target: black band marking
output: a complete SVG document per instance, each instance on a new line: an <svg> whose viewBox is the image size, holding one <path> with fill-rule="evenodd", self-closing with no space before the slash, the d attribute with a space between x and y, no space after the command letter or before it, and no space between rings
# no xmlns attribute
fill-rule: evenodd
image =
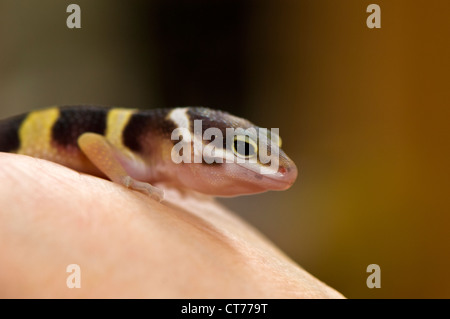
<svg viewBox="0 0 450 319"><path fill-rule="evenodd" d="M12 152L18 150L20 147L20 143L19 130L22 123L28 114L23 114L17 116L0 121L0 152Z"/></svg>
<svg viewBox="0 0 450 319"><path fill-rule="evenodd" d="M150 109L152 110L141 111L133 114L130 119L123 132L123 144L131 150L133 151L140 152L145 150L144 142L149 134L153 137L159 136L170 139L172 132L176 127L174 123L166 119L167 116L171 109Z"/></svg>
<svg viewBox="0 0 450 319"><path fill-rule="evenodd" d="M105 134L106 124L106 120L107 114L110 108L94 106L67 106L60 108L60 115L58 119L55 123L52 129L52 141L57 144L63 146L73 146L78 147L77 141L79 136L84 133L89 132L101 134Z"/></svg>

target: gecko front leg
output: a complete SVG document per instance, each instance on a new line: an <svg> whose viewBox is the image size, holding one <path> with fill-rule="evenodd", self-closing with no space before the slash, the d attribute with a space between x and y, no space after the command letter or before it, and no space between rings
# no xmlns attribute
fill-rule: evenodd
<svg viewBox="0 0 450 319"><path fill-rule="evenodd" d="M78 145L82 151L90 161L112 181L132 189L147 193L152 197L159 201L163 201L164 193L160 188L155 187L148 183L136 180L130 176L123 164L124 163L135 160L114 146L102 135L94 133L83 133L78 139Z"/></svg>

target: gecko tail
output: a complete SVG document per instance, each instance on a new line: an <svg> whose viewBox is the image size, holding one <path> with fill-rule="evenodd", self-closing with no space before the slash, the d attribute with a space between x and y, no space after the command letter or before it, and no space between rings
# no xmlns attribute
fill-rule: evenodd
<svg viewBox="0 0 450 319"><path fill-rule="evenodd" d="M20 146L20 138L19 133L21 125L26 118L27 114L20 115L5 119L0 121L0 152L13 152L18 150Z"/></svg>

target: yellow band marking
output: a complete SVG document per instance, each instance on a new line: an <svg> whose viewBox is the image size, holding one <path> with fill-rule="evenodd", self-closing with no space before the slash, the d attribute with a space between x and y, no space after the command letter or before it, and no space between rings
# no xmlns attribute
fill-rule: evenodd
<svg viewBox="0 0 450 319"><path fill-rule="evenodd" d="M30 112L22 124L19 130L20 146L18 153L23 154L32 154L36 156L47 153L52 149L51 145L52 137L52 130L54 123L59 119L59 110L56 106L48 109L38 111Z"/></svg>
<svg viewBox="0 0 450 319"><path fill-rule="evenodd" d="M106 139L112 144L116 147L121 150L128 150L128 148L124 145L122 140L123 132L131 117L137 110L136 109L132 109L114 108L109 111L107 117L107 123L105 135Z"/></svg>

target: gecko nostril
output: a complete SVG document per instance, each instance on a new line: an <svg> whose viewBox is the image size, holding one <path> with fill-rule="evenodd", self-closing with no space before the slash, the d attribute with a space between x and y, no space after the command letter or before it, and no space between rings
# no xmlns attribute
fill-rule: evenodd
<svg viewBox="0 0 450 319"><path fill-rule="evenodd" d="M279 173L284 174L285 174L287 170L284 166L280 166L278 170Z"/></svg>

